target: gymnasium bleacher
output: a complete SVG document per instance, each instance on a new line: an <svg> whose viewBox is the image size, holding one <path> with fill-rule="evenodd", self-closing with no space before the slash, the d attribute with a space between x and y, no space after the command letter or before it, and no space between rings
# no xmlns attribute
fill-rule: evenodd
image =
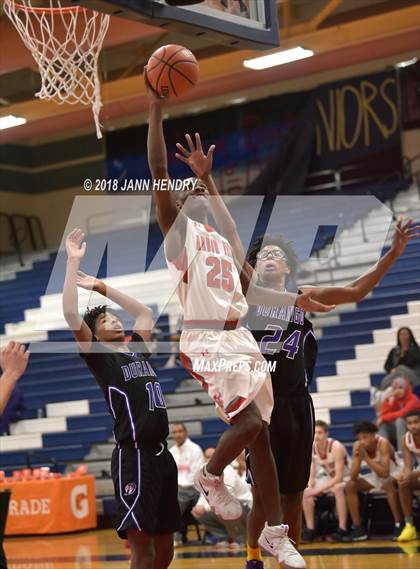
<svg viewBox="0 0 420 569"><path fill-rule="evenodd" d="M0 467L8 473L18 468L48 464L60 471L71 468L83 461L88 463L90 471L97 476L98 496L112 494L110 480L106 478L112 446L112 423L100 390L78 354L61 314L61 294L47 283L57 255L54 251L30 258L30 266L23 269L11 264L0 282L0 302L4 319L0 324L1 340L30 341L32 354L29 367L18 386L23 391L27 407L23 421L13 424L10 437L0 437ZM373 419L375 413L370 405L370 390L383 378L383 365L387 352L395 343L397 328L403 325L411 327L416 337L420 339L420 263L420 241L409 243L405 253L370 296L358 304L339 307L333 314L315 316L313 320L319 344L319 353L315 378L311 386L317 417L332 424L331 435L348 444L352 441L351 423L358 420ZM375 231L380 234L388 216L378 209L352 216L350 224L339 236L336 246L340 254L337 262L327 262L320 256L315 275L312 260L303 267L301 282L315 284L348 282L372 266L376 259ZM161 369L168 356L154 356L153 363L158 367L171 421L182 420L187 424L191 437L204 448L215 444L225 425L216 417L212 402L196 381L190 378L182 368ZM151 270L145 273L136 272L124 260L130 256L130 250L126 251L108 279L109 284L135 296L154 308L161 340L167 339L179 310L177 299L171 293L170 282L162 258L158 257ZM417 187L399 193L393 203L394 212L419 218ZM85 291L80 291L80 307L97 304L98 298ZM53 352L58 342L67 342L67 353ZM11 290L15 299L12 307L9 303ZM105 261L98 275L105 275ZM126 329L130 329L131 321L124 319ZM136 243L131 241L134 252Z"/></svg>

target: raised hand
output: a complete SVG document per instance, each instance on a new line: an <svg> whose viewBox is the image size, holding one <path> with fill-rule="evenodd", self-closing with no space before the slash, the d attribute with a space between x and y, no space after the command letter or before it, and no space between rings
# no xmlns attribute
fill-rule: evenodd
<svg viewBox="0 0 420 569"><path fill-rule="evenodd" d="M76 228L67 236L66 241L66 249L68 258L81 259L84 257L86 250L85 234L78 228Z"/></svg>
<svg viewBox="0 0 420 569"><path fill-rule="evenodd" d="M76 282L78 287L83 288L87 290L94 290L99 281L94 277L86 274L79 270L77 273Z"/></svg>
<svg viewBox="0 0 420 569"><path fill-rule="evenodd" d="M404 221L403 216L400 216L398 220L396 225L391 248L398 256L402 255L408 243L411 239L416 238L420 236L420 225L413 225L413 220L410 218L405 224Z"/></svg>
<svg viewBox="0 0 420 569"><path fill-rule="evenodd" d="M301 294L297 296L296 302L296 306L302 309L306 312L329 312L335 309L336 305L325 305L317 301L312 298L313 291L311 290Z"/></svg>
<svg viewBox="0 0 420 569"><path fill-rule="evenodd" d="M28 362L30 353L26 350L25 346L17 342L10 341L7 346L0 351L0 366L3 371L14 375L18 378L22 376L26 369Z"/></svg>
<svg viewBox="0 0 420 569"><path fill-rule="evenodd" d="M183 154L176 153L175 155L177 159L187 164L198 178L202 179L211 174L213 161L213 157L215 149L215 145L211 146L206 155L203 150L200 136L197 132L195 135L195 146L189 133L185 135L189 149L189 151L179 143L176 144L177 148Z"/></svg>

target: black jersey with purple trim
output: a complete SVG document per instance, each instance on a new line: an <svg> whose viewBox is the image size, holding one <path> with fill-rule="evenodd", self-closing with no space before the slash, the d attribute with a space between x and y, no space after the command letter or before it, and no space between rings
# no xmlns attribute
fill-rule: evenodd
<svg viewBox="0 0 420 569"><path fill-rule="evenodd" d="M166 439L169 433L167 410L160 384L153 368L147 360L150 355L133 351L127 352L116 351L102 343L95 342L91 352L80 354L103 391L109 410L114 420L114 436L117 443L135 442L140 445L149 446L157 445ZM135 332L132 336L132 342L143 343L143 339ZM136 345L128 344L129 349L136 349Z"/></svg>
<svg viewBox="0 0 420 569"><path fill-rule="evenodd" d="M289 307L276 307L261 304L251 306L243 322L251 331L258 344L264 357L275 366L271 371L274 398L305 394L312 379L317 353L317 345L311 323L305 316L305 312L300 308L295 306Z"/></svg>

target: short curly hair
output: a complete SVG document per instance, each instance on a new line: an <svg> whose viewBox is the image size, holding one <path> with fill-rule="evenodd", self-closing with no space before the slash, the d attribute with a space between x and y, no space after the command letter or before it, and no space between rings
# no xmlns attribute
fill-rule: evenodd
<svg viewBox="0 0 420 569"><path fill-rule="evenodd" d="M118 314L112 310L106 305L101 305L93 308L89 308L85 311L83 319L86 323L94 335L96 326L96 321L99 316L103 314L109 313L114 315L119 318Z"/></svg>
<svg viewBox="0 0 420 569"><path fill-rule="evenodd" d="M352 429L354 435L357 435L361 433L369 433L373 434L378 432L378 427L373 423L369 421L363 421L354 424Z"/></svg>
<svg viewBox="0 0 420 569"><path fill-rule="evenodd" d="M276 235L259 235L250 246L247 257L251 266L255 268L257 261L257 253L264 247L270 245L275 245L281 248L286 255L287 261L290 271L287 281L291 280L295 282L299 264L298 257L294 249L293 242L287 239L283 235L280 234Z"/></svg>

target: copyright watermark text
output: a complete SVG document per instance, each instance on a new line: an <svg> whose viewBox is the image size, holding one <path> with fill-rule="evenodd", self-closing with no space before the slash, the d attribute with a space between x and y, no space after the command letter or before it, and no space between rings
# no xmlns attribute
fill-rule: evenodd
<svg viewBox="0 0 420 569"><path fill-rule="evenodd" d="M160 191L173 191L177 192L189 189L194 189L196 184L198 183L198 179L191 178L183 179L157 179L153 180L147 179L126 179L122 180L114 179L93 179L86 178L83 183L83 187L86 192L137 192Z"/></svg>

